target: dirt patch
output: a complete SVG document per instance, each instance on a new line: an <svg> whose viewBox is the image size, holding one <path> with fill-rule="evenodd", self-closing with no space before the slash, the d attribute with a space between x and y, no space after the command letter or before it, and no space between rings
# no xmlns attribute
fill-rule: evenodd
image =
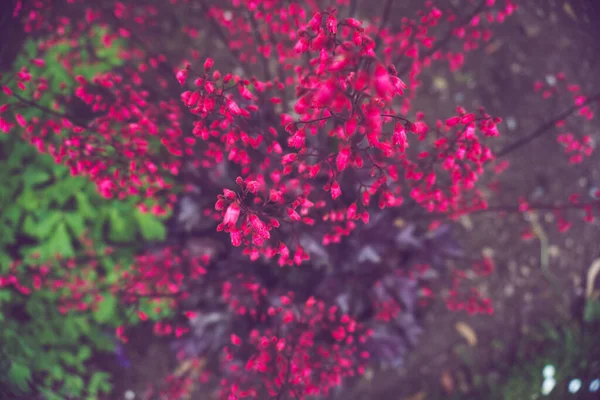
<svg viewBox="0 0 600 400"><path fill-rule="evenodd" d="M458 391L472 383L475 369L482 379L499 382L514 359L517 344L530 327L542 321L555 321L561 318L578 318L581 311L581 298L586 272L593 260L599 256L600 224L583 222L581 211L567 211L561 214L573 224L568 232L560 233L557 228L557 215L550 210L538 213L539 224L548 242L546 248L541 248L539 239L523 240L521 234L532 229L532 224L521 214L489 214L473 215L456 223L461 231L460 236L468 254L475 256L483 251L492 255L497 270L485 279L472 279L471 284L493 299L495 315L470 317L463 313L449 312L441 303L428 312L424 334L404 369L378 373L356 388L351 395L344 393L339 399L420 399L419 394L442 392L443 387ZM544 100L533 91L534 81L556 82L556 73L563 72L571 82L581 85L583 93L592 94L598 87L600 77L596 73L600 53L594 39L598 33L597 25L592 23L599 14L598 2L577 2L550 1L521 4L518 12L496 30L494 40L482 50L468 55L465 69L454 76L445 68L434 68L423 79L426 88L416 100L416 108L430 115L447 115L459 103L467 107L485 106L489 113L503 117L502 136L493 147L498 150L521 138L572 105L570 95ZM582 165L570 165L556 138L556 133L551 130L540 138L506 155L510 168L497 179L501 189L496 193L490 193L490 205L514 205L519 197L543 204L566 203L570 193L582 193L583 198L600 180L600 156L596 153ZM575 117L569 127L575 135L590 134L600 142L600 130L597 122ZM549 258L547 270L561 287L557 291L542 268L544 256ZM471 332L460 334L459 323L467 325ZM476 343L469 344L470 335L475 335Z"/></svg>

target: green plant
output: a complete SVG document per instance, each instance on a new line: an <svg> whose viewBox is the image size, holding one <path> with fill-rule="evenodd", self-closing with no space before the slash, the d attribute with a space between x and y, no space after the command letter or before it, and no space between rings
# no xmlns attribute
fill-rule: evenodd
<svg viewBox="0 0 600 400"><path fill-rule="evenodd" d="M102 255L109 246L117 250L100 258L100 266L85 273L92 281L102 275L109 283L115 277L114 265L130 263L136 251L144 241L165 239L165 226L155 215L138 212L135 198L119 201L105 199L98 194L96 186L84 177L71 176L69 168L56 162L50 154L41 154L21 137L18 130L9 135L0 135L0 270L0 275L34 276L42 265L49 268L48 275L61 278L64 266L52 261L58 254L64 259L83 260L86 254L86 241L93 242L95 251ZM93 369L93 358L96 353L113 351L113 340L105 331L121 324L128 317L121 313L112 293L100 292L104 299L95 310L84 310L80 313L62 313L59 306L62 292L45 289L22 292L10 285L0 287L0 385L7 386L12 395L31 393L34 388L48 399L83 398L92 399L111 390L109 374ZM72 76L79 74L89 77L119 65L118 45L98 55L103 61L94 60L89 54L80 54L84 62L70 73L60 64L61 52L69 49L67 44L52 47L44 56L44 68L32 70L32 79L42 76L50 78L51 91L67 93L73 86ZM29 39L16 65L21 65L36 54L38 43ZM27 118L45 118L40 108L30 107L19 111ZM41 106L50 108L51 104L42 97ZM81 268L84 264L75 262L74 268Z"/></svg>
<svg viewBox="0 0 600 400"><path fill-rule="evenodd" d="M600 338L597 334L600 328L600 320L595 319L579 323L574 321L564 322L544 322L530 330L521 341L514 361L500 378L493 382L487 380L476 370L476 365L469 365L468 372L472 377L472 386L464 393L457 392L452 395L444 394L440 391L430 394L432 399L457 400L479 399L494 400L537 399L559 400L570 399L593 399L598 393L590 393L587 387L592 380L600 377ZM551 375L554 385L549 393L543 395L542 386L544 379L543 371L546 366L551 366L555 372ZM574 379L579 379L585 384L576 394L569 392L569 383ZM499 365L498 370L504 369Z"/></svg>
<svg viewBox="0 0 600 400"><path fill-rule="evenodd" d="M542 372L546 365L554 366L556 373L553 378L557 383L549 394L543 397L549 399L588 398L594 398L585 390L581 390L577 396L568 392L568 386L570 381L577 378L589 382L600 375L600 338L597 334L600 325L598 321L593 321L582 325L574 323L568 324L552 324L546 323L535 332L531 336L522 346L518 364L512 369L508 380L501 391L503 395L502 399L527 398L540 394L542 383L544 379Z"/></svg>

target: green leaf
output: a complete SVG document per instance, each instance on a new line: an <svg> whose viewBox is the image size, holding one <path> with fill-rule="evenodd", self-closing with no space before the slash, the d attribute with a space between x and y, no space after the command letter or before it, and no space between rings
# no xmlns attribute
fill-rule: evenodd
<svg viewBox="0 0 600 400"><path fill-rule="evenodd" d="M70 375L65 377L64 387L71 396L75 396L79 397L84 388L84 383L83 379L79 376L75 375Z"/></svg>
<svg viewBox="0 0 600 400"><path fill-rule="evenodd" d="M47 249L46 254L49 255L55 255L60 254L64 257L73 257L75 253L71 242L71 238L68 233L65 222L60 222L52 235L48 241L46 248Z"/></svg>
<svg viewBox="0 0 600 400"><path fill-rule="evenodd" d="M62 91L60 87L63 82L66 86L65 91L71 87L73 82L71 77L69 73L61 65L58 61L53 61L49 66L48 76L51 76L50 85L51 91L55 93L61 93Z"/></svg>
<svg viewBox="0 0 600 400"><path fill-rule="evenodd" d="M589 323L594 322L600 320L600 301L591 299L589 299L586 303L584 311L584 320Z"/></svg>
<svg viewBox="0 0 600 400"><path fill-rule="evenodd" d="M31 317L36 318L44 318L46 315L47 310L45 306L45 303L38 300L37 302L35 299L27 302L25 307L27 312Z"/></svg>
<svg viewBox="0 0 600 400"><path fill-rule="evenodd" d="M125 242L130 241L134 239L135 231L135 226L122 215L116 208L111 208L109 216L109 238L114 241L119 242L123 241Z"/></svg>
<svg viewBox="0 0 600 400"><path fill-rule="evenodd" d="M66 351L64 351L59 354L61 358L67 366L71 367L75 366L78 362L76 357L72 354Z"/></svg>
<svg viewBox="0 0 600 400"><path fill-rule="evenodd" d="M38 223L34 230L35 236L40 239L44 239L48 238L53 231L57 225L63 218L62 212L52 211L47 213L45 217Z"/></svg>
<svg viewBox="0 0 600 400"><path fill-rule="evenodd" d="M12 292L10 289L6 289L2 288L4 289L0 289L0 304L2 304L4 302L10 301L12 297Z"/></svg>
<svg viewBox="0 0 600 400"><path fill-rule="evenodd" d="M145 240L153 240L160 241L165 239L166 233L166 229L163 223L154 215L136 210L135 215L139 225L140 232Z"/></svg>
<svg viewBox="0 0 600 400"><path fill-rule="evenodd" d="M82 362L86 361L90 357L92 352L91 351L90 347L85 345L80 347L78 353L77 358Z"/></svg>
<svg viewBox="0 0 600 400"><path fill-rule="evenodd" d="M57 395L55 392L49 389L44 388L40 388L40 389L44 396L43 398L46 400L64 400L64 397L62 396Z"/></svg>
<svg viewBox="0 0 600 400"><path fill-rule="evenodd" d="M113 294L107 294L99 305L97 309L94 313L94 317L96 321L101 323L105 323L112 319L115 313L117 304L117 300Z"/></svg>
<svg viewBox="0 0 600 400"><path fill-rule="evenodd" d="M35 168L28 168L22 176L23 181L26 186L30 187L44 183L48 181L52 177L49 173L43 170Z"/></svg>
<svg viewBox="0 0 600 400"><path fill-rule="evenodd" d="M82 316L73 317L78 329L82 334L87 335L90 333L90 325L87 318Z"/></svg>
<svg viewBox="0 0 600 400"><path fill-rule="evenodd" d="M88 388L89 393L94 395L101 391L105 393L110 392L111 388L110 381L109 383L110 375L105 372L94 372L91 377L90 382Z"/></svg>
<svg viewBox="0 0 600 400"><path fill-rule="evenodd" d="M65 203L77 193L81 191L85 185L86 181L78 177L70 177L66 176L64 177L60 177L58 182L57 182L49 188L48 195L62 207Z"/></svg>
<svg viewBox="0 0 600 400"><path fill-rule="evenodd" d="M0 274L8 272L9 268L13 261L13 259L5 252L0 248Z"/></svg>
<svg viewBox="0 0 600 400"><path fill-rule="evenodd" d="M9 222L10 222L14 225L16 225L22 214L22 208L15 204L14 204L7 207L6 208L2 214L5 219Z"/></svg>
<svg viewBox="0 0 600 400"><path fill-rule="evenodd" d="M75 194L75 198L77 203L79 213L85 217L92 218L96 216L97 212L95 208L90 204L88 195L84 192L79 192Z"/></svg>
<svg viewBox="0 0 600 400"><path fill-rule="evenodd" d="M23 192L19 198L18 197L17 203L25 209L29 211L33 211L38 209L40 202L39 198L34 191L27 189L23 191Z"/></svg>
<svg viewBox="0 0 600 400"><path fill-rule="evenodd" d="M50 374L53 378L54 379L58 381L62 381L64 378L64 372L63 368L59 365L56 364L51 368L50 373Z"/></svg>
<svg viewBox="0 0 600 400"><path fill-rule="evenodd" d="M115 267L117 264L114 259L110 257L106 257L101 260L101 264L105 272L105 279L106 283L111 284L116 282L119 278L120 274L115 271Z"/></svg>
<svg viewBox="0 0 600 400"><path fill-rule="evenodd" d="M65 213L65 217L67 224L73 233L75 237L80 237L84 234L85 230L85 223L83 218L80 214L76 213Z"/></svg>
<svg viewBox="0 0 600 400"><path fill-rule="evenodd" d="M29 214L25 217L22 228L23 233L30 236L35 237L37 236L37 225L35 220L32 215Z"/></svg>
<svg viewBox="0 0 600 400"><path fill-rule="evenodd" d="M115 344L111 337L107 335L103 334L90 335L89 338L93 344L95 349L98 351L107 352L113 352L115 348Z"/></svg>
<svg viewBox="0 0 600 400"><path fill-rule="evenodd" d="M13 363L10 368L8 374L10 381L16 385L18 389L24 392L29 392L29 384L31 381L31 370L26 366L17 363Z"/></svg>

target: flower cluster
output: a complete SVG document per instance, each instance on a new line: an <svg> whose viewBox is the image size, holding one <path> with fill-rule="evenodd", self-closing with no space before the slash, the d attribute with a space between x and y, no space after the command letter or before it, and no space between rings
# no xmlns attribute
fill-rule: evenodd
<svg viewBox="0 0 600 400"><path fill-rule="evenodd" d="M516 11L514 0L486 1L459 9L426 0L413 17L403 16L392 26L387 19L394 2L387 1L381 18L366 22L348 15L348 1L334 1L338 7L322 8L320 2L172 0L168 2L108 0L101 5L85 0L69 0L69 13L47 0L17 3L14 13L22 18L25 30L39 39L34 53L8 80L1 79L0 132L16 134L72 171L93 180L102 196L112 199L136 198L142 211L164 216L172 212L173 238L161 248L136 256L131 265L114 266L110 275L99 266L101 255L89 245L82 259L55 260L66 268L14 265L0 283L25 295L44 288L62 293L59 312L94 312L111 299L99 295L107 289L131 317L115 328L119 340L128 341L128 322L150 322L155 335L169 337L180 361L192 360L194 374L169 376L167 397L187 396L197 382L210 375L198 373L200 363L220 381L222 398L301 398L326 394L345 379L360 375L369 364L399 366L420 334L418 308L435 298L429 282L443 274L446 258L465 256L453 238L451 226L436 220L428 226L410 222L417 216L448 218L489 209L481 183L492 165L497 176L509 166L492 151L502 120L484 111L460 107L441 117L414 108L423 73L438 64L456 71L465 64L465 55L492 40L492 28ZM452 310L492 314L491 302L475 290L463 289L464 273L456 271L445 303ZM593 140L566 132L557 138L574 164L592 153ZM592 100L558 74L573 98L574 107L585 119L593 118ZM595 208L573 195L570 200L592 220ZM473 266L483 276L493 272L493 261L486 259ZM546 99L558 92L555 86L538 83L535 88ZM64 73L56 80L47 69L49 57ZM183 212L184 200L193 203L193 219ZM525 198L515 209L525 213L532 206ZM109 72L94 73L94 66L109 63ZM560 214L559 229L566 232L570 225Z"/></svg>

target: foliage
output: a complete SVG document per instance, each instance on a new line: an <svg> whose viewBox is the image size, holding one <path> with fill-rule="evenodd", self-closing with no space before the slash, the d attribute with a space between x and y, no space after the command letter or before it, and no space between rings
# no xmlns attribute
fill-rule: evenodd
<svg viewBox="0 0 600 400"><path fill-rule="evenodd" d="M119 315L116 304L108 296L91 316L80 312L68 313L63 307L56 308L66 294L56 290L38 290L47 276L64 277L60 263L49 261L58 256L75 260L81 257L90 238L95 244L95 251L101 252L109 246L118 246L120 250L104 260L102 266L109 281L114 273L113 264L131 259L140 239L164 240L164 226L155 217L137 212L135 201L108 202L98 194L94 185L82 177L70 176L68 168L58 163L49 154L41 154L30 144L24 141L17 135L1 135L0 140L0 157L3 161L0 170L0 265L5 278L0 286L0 341L6 363L2 376L14 391L28 393L33 382L44 382L38 389L48 398L96 398L100 392L109 392L111 388L107 374L90 368L93 353L113 351L112 338L103 331L108 327L119 325L124 319ZM56 91L64 82L63 91L73 87L72 78L58 61L70 48L65 45L57 44L44 54L45 67L32 72L32 78L45 77ZM107 53L108 62L89 68L85 53L76 71L90 77L119 63L116 54ZM38 43L30 38L15 65L20 65L37 54ZM14 285L21 276L33 273L33 289ZM30 107L20 110L24 118L40 118L42 114L39 109ZM51 101L39 102L42 107L51 107ZM93 275L88 275L86 279L94 279ZM18 90L13 81L12 88Z"/></svg>

